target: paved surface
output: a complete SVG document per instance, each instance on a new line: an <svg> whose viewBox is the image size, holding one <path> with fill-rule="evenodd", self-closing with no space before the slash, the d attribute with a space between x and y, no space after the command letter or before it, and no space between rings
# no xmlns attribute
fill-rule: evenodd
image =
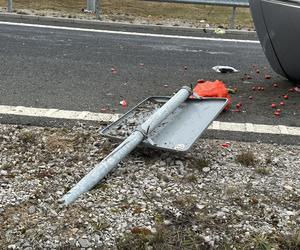
<svg viewBox="0 0 300 250"><path fill-rule="evenodd" d="M223 80L228 86L238 88L238 93L233 98L233 110L236 103L242 102L242 112L228 112L221 115L218 121L244 123L249 122L258 124L281 125L300 127L300 103L299 94L288 91L293 85L275 74L270 68L258 43L210 40L195 40L194 37L203 37L203 30L197 34L164 30L166 35L193 36L193 38L187 38L139 36L128 34L90 32L38 27L28 27L0 24L0 31L0 88L0 105L20 106L98 112L124 112L146 97L154 95L170 95L183 85L193 84L200 78L212 80L217 79ZM236 67L241 72L234 74L221 74L214 72L211 68L216 65L228 65ZM272 102L279 103L287 92L289 96L279 119L273 115L274 110L270 108ZM222 39L250 39L248 35L222 35ZM120 107L119 103L125 97L129 107L125 109ZM157 33L151 28L143 28L143 33ZM252 91L255 86L263 86L265 91ZM270 74L272 78L267 81L264 74ZM279 85L275 88L271 85L275 82ZM256 73L256 68L260 69L260 74ZM133 32L132 28L125 32ZM247 97L253 96L252 101ZM246 76L243 74L249 74L251 78ZM122 26L120 30L125 31Z"/></svg>

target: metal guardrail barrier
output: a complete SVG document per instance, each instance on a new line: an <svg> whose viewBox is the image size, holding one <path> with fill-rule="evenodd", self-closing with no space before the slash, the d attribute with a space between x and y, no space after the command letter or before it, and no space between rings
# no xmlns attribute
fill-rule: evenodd
<svg viewBox="0 0 300 250"><path fill-rule="evenodd" d="M161 2L180 3L195 4L212 5L226 6L235 7L249 7L249 1L247 0L145 0L148 1L157 2Z"/></svg>
<svg viewBox="0 0 300 250"><path fill-rule="evenodd" d="M235 26L236 8L239 7L249 7L249 1L247 0L145 0L143 1L160 2L175 3L194 4L210 5L223 6L233 7L229 22L229 28L234 28Z"/></svg>

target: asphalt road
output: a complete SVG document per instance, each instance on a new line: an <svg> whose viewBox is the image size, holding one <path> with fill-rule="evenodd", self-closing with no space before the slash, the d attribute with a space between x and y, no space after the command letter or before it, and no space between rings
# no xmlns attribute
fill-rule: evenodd
<svg viewBox="0 0 300 250"><path fill-rule="evenodd" d="M41 27L29 27L0 24L0 105L23 106L41 108L53 108L71 110L101 112L105 109L109 112L121 113L126 111L148 96L170 95L182 86L194 84L200 79L213 80L217 79L222 80L230 87L237 87L238 93L232 96L233 101L232 110L219 116L218 121L241 122L247 122L272 125L283 125L300 127L300 102L299 93L288 91L294 85L275 74L271 69L264 55L260 44L247 42L221 41L202 40L160 37L138 36L125 34L88 32L57 29L49 29ZM211 68L217 65L228 65L237 68L241 72L233 74L222 74L214 72ZM274 102L278 104L283 98L283 94L288 94L289 98L282 109L282 115L278 118L273 115L274 110L269 106ZM204 31L185 33L179 29L167 29L164 34L196 36L205 36ZM242 112L234 112L235 106L239 102L243 103ZM248 34L233 35L237 39L250 39ZM128 107L124 109L118 104L123 98L127 101ZM143 28L143 33L155 33L152 28ZM264 91L253 91L252 87L264 87ZM231 33L220 37L224 39L233 38ZM271 79L265 79L266 74L271 75ZM279 87L273 87L273 83L277 83ZM119 28L124 31L124 26ZM254 96L250 101L249 96ZM118 29L114 26L113 31ZM260 73L255 72L259 69Z"/></svg>

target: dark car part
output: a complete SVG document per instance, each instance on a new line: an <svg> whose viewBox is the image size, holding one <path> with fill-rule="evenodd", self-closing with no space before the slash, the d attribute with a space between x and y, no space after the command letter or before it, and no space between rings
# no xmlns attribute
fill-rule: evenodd
<svg viewBox="0 0 300 250"><path fill-rule="evenodd" d="M283 76L293 81L300 81L300 72L298 64L300 56L300 31L299 27L300 21L300 0L249 0L252 15L259 39L263 48L265 54L274 71Z"/></svg>

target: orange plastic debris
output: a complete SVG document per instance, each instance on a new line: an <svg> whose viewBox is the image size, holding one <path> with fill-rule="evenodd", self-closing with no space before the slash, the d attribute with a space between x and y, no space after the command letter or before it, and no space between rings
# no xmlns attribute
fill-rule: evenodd
<svg viewBox="0 0 300 250"><path fill-rule="evenodd" d="M228 110L230 108L231 102L231 98L228 92L226 85L221 81L217 80L213 82L209 81L207 81L203 83L199 83L194 87L193 92L202 97L213 97L226 98L228 99L228 103L226 107L225 106L225 110Z"/></svg>

